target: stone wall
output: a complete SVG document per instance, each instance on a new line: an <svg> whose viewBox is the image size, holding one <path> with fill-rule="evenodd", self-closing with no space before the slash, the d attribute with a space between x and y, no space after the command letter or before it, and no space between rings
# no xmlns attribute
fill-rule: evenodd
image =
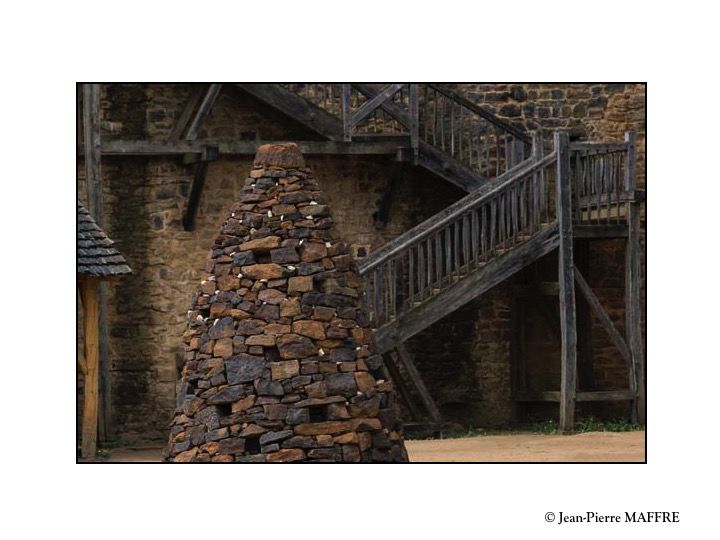
<svg viewBox="0 0 720 540"><path fill-rule="evenodd" d="M103 161L105 229L135 272L108 290L109 358L112 374L113 419L117 434L126 443L164 439L175 403L175 386L182 357L182 337L186 311L208 255L207 249L230 205L238 198L246 172L252 167L250 158L222 158L210 164L193 231L183 231L181 219L193 172L177 158L107 157ZM512 279L442 320L408 344L444 415L467 424L489 425L508 422L519 418L511 397L510 330ZM338 234L347 240L356 254L379 246L460 198L464 194L440 179L406 165L394 194L387 227L378 228L372 216L392 174L391 160L383 157L307 156L307 161L333 210ZM526 97L510 88L519 85L465 85L460 89L474 100L497 93L485 104L524 126L555 128L567 106L571 107L567 126L601 139L619 139L626 128L635 126L644 142L644 86L600 85L606 101L593 99L595 84L583 88L566 85L521 85ZM188 85L105 85L103 92L103 137L131 138L166 137L190 93ZM244 139L309 140L318 137L256 100L235 90L222 92L201 136ZM622 325L622 284L611 276L623 259L616 247L593 248L593 272L588 278ZM599 380L610 383L621 360L598 327L596 358ZM582 102L587 106L585 115L571 109ZM85 185L79 160L80 197ZM550 117L541 116L544 106L553 111ZM564 90L564 98L552 97L556 90ZM514 114L508 105L519 107L520 117ZM546 101L557 101L558 113ZM441 336L454 335L452 345ZM607 262L607 277L601 276Z"/></svg>

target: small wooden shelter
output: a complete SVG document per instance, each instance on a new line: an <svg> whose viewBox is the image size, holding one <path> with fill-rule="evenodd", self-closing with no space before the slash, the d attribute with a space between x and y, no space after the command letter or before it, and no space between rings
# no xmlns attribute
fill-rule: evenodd
<svg viewBox="0 0 720 540"><path fill-rule="evenodd" d="M100 282L110 280L118 276L130 274L131 270L124 258L114 246L114 242L103 232L83 205L78 200L77 207L77 281L80 291L83 309L84 349L84 358L79 356L80 368L84 377L83 421L82 425L81 454L84 458L93 457L96 452L98 417L99 355L99 315L100 307L99 290Z"/></svg>

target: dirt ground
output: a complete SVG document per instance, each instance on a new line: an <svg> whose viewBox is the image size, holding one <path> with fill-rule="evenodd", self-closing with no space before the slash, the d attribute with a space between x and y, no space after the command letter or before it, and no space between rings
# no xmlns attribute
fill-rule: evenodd
<svg viewBox="0 0 720 540"><path fill-rule="evenodd" d="M594 432L571 435L547 435L523 433L481 436L455 439L405 441L411 462L643 462L645 458L645 431L619 433L605 432ZM102 461L123 462L160 462L161 448L145 448L139 449L119 448L112 450L110 459Z"/></svg>

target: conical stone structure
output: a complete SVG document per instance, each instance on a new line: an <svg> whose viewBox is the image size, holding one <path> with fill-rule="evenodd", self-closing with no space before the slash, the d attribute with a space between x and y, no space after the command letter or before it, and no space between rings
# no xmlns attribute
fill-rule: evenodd
<svg viewBox="0 0 720 540"><path fill-rule="evenodd" d="M381 373L382 358L374 352L372 331L361 308L361 281L346 244L332 236L332 218L296 144L261 146L239 202L234 205L213 245L204 280L188 314L189 322L185 336L186 354L177 408L166 453L168 462L268 462L319 461L328 462L407 461L392 385Z"/></svg>

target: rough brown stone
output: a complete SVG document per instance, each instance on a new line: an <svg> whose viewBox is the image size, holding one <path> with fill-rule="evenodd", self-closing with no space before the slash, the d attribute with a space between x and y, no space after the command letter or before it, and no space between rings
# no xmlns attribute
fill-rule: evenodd
<svg viewBox="0 0 720 540"><path fill-rule="evenodd" d="M284 359L298 359L307 357L317 354L317 349L310 339L296 334L286 334L278 336L276 341L280 356Z"/></svg>
<svg viewBox="0 0 720 540"><path fill-rule="evenodd" d="M267 462L289 462L300 461L305 459L305 454L303 450L298 448L279 449L277 452L271 453L267 455Z"/></svg>
<svg viewBox="0 0 720 540"><path fill-rule="evenodd" d="M299 374L299 362L296 360L288 360L290 361L274 362L270 364L270 365L273 380L281 380L293 377Z"/></svg>
<svg viewBox="0 0 720 540"><path fill-rule="evenodd" d="M266 264L258 264L242 267L242 273L243 275L252 279L271 279L283 277L284 273L283 267L274 263L268 263Z"/></svg>
<svg viewBox="0 0 720 540"><path fill-rule="evenodd" d="M297 334L317 340L324 340L326 336L324 325L321 322L309 320L301 320L293 323L292 327L292 331Z"/></svg>
<svg viewBox="0 0 720 540"><path fill-rule="evenodd" d="M289 278L288 283L288 291L290 294L300 292L308 292L313 290L313 277L309 275L307 276L298 276Z"/></svg>
<svg viewBox="0 0 720 540"><path fill-rule="evenodd" d="M242 251L269 251L278 248L280 245L281 239L277 236L269 236L256 239L240 244L239 249Z"/></svg>

